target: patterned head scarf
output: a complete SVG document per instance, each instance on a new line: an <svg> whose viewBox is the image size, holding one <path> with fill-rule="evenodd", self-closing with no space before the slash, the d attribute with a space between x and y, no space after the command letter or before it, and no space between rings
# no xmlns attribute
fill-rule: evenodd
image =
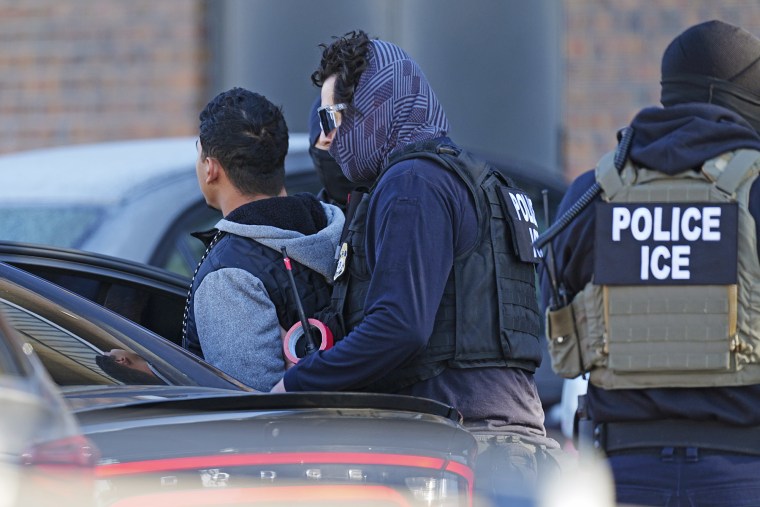
<svg viewBox="0 0 760 507"><path fill-rule="evenodd" d="M374 40L370 42L368 64L356 87L352 107L343 112L342 121L329 150L348 179L357 183L372 183L387 164L388 157L393 150L415 142L432 139L446 135L449 129L448 121L440 104L419 66L398 46L384 41Z"/></svg>

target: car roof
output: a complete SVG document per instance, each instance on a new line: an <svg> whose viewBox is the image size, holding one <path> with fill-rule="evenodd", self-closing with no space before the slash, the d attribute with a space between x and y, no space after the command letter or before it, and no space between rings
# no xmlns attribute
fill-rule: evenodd
<svg viewBox="0 0 760 507"><path fill-rule="evenodd" d="M127 140L38 149L22 152L0 155L0 199L5 203L57 203L104 204L121 200L133 190L149 181L164 180L173 176L187 177L189 168L195 165L195 137L172 137L168 138ZM289 153L294 155L308 152L307 134L297 133L290 136Z"/></svg>

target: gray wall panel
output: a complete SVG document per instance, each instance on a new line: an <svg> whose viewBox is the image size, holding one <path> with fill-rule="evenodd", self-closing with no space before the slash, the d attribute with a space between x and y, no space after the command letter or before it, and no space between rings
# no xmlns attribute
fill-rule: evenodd
<svg viewBox="0 0 760 507"><path fill-rule="evenodd" d="M210 3L209 28L212 42L212 70L210 96L232 86L244 86L264 94L274 102L282 105L291 131L306 130L308 107L319 91L310 83L309 76L319 61L320 51L317 45L354 28L362 28L370 34L400 44L418 61L443 103L452 125L452 137L462 145L506 159L525 162L548 171L559 171L560 81L560 4L552 0L335 0L317 2L311 0L218 0Z"/></svg>

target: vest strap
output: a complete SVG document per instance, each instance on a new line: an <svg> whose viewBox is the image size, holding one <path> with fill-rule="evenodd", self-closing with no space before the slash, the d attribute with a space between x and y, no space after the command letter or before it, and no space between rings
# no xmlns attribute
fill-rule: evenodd
<svg viewBox="0 0 760 507"><path fill-rule="evenodd" d="M601 187L607 199L610 199L626 185L614 164L614 152L609 152L601 158L596 167L596 180Z"/></svg>
<svg viewBox="0 0 760 507"><path fill-rule="evenodd" d="M760 157L760 152L753 150L739 150L729 162L718 179L716 183L717 188L727 193L732 194L738 189L740 185L750 177L758 174L758 168L756 163Z"/></svg>

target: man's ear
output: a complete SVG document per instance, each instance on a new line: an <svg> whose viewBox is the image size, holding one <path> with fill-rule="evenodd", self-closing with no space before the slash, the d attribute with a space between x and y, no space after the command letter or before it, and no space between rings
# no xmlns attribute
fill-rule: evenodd
<svg viewBox="0 0 760 507"><path fill-rule="evenodd" d="M205 171L205 183L209 184L219 179L220 175L220 171L223 170L220 163L219 163L218 159L212 157L208 157L206 166Z"/></svg>

